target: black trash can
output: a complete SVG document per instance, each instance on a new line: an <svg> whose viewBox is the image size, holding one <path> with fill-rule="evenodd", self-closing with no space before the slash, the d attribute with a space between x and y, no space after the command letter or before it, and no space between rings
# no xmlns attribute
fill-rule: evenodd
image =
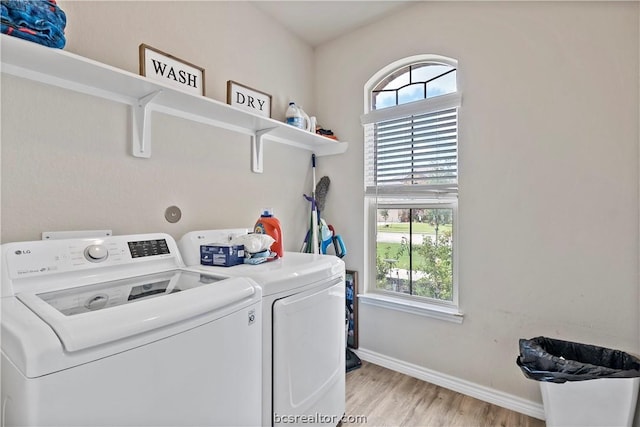
<svg viewBox="0 0 640 427"><path fill-rule="evenodd" d="M543 337L529 339L519 339L520 354L516 362L526 377L538 381L541 389L547 426L631 426L638 398L638 391L640 384L640 359L622 351L591 345Z"/></svg>

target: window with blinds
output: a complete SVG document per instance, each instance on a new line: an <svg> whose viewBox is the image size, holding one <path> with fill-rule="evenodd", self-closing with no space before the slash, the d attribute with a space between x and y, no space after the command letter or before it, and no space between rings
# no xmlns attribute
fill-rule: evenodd
<svg viewBox="0 0 640 427"><path fill-rule="evenodd" d="M369 136L373 151L372 159L368 162L367 184L367 194L390 191L395 193L419 190L451 192L456 189L457 179L457 107L378 122L372 125L373 131ZM415 186L411 190L406 186Z"/></svg>
<svg viewBox="0 0 640 427"><path fill-rule="evenodd" d="M370 236L376 236L369 248L369 273L376 276L373 291L457 307L457 292L455 250L457 214L458 162L458 109L461 103L461 95L457 89L457 69L455 60L447 61L420 61L403 65L370 83L366 113L361 117L365 132L365 195L367 199Z"/></svg>

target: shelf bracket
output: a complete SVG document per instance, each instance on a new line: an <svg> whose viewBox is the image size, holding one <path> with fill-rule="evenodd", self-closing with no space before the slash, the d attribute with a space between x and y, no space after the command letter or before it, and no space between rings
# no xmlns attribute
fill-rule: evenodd
<svg viewBox="0 0 640 427"><path fill-rule="evenodd" d="M277 127L272 128L267 128L256 131L252 139L252 172L257 173L263 173L263 136L271 131Z"/></svg>
<svg viewBox="0 0 640 427"><path fill-rule="evenodd" d="M151 158L150 127L149 112L148 104L158 95L163 91L161 90L157 90L146 95L138 99L136 103L132 107L132 128L133 132L132 139L133 144L132 153L134 157Z"/></svg>

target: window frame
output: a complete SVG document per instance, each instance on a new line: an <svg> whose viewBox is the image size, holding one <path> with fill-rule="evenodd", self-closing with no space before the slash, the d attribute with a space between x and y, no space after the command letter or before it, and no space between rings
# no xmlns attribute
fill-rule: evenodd
<svg viewBox="0 0 640 427"><path fill-rule="evenodd" d="M401 203L389 201L369 194L364 194L365 222L364 293L358 297L362 303L461 324L464 316L460 310L459 299L460 290L458 269L459 263L458 200L457 191L453 199L449 193L442 195L442 200L436 193L425 196L410 191L406 193L413 199ZM377 288L376 278L377 218L377 210L383 208L453 208L453 237L452 260L453 289L452 302L415 295L407 295L397 292ZM437 55L416 55L393 62L373 75L364 86L364 113L361 117L363 126L379 122L390 116L412 115L414 112L423 113L427 110L440 109L455 104L458 109L461 105L461 92L459 88L456 92L399 105L373 110L373 92L385 78L395 72L413 64L429 62L457 66L457 60ZM365 157L364 162L365 171L367 166ZM457 132L459 145L459 127Z"/></svg>
<svg viewBox="0 0 640 427"><path fill-rule="evenodd" d="M388 296L392 296L423 303L429 305L433 304L439 306L450 308L457 308L459 304L459 293L456 285L458 276L457 271L457 255L458 251L457 246L458 225L457 223L458 217L457 200L452 199L440 202L430 202L420 201L399 203L387 202L378 200L375 204L376 216L376 243L377 241L377 209L452 209L452 300L450 301L417 295L403 293L381 289L377 288L377 283L375 280L375 291ZM373 250L374 256L376 255L376 250Z"/></svg>

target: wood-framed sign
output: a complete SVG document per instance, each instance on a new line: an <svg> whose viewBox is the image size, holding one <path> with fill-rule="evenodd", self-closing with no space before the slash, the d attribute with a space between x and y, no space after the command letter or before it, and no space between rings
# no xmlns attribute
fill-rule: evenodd
<svg viewBox="0 0 640 427"><path fill-rule="evenodd" d="M197 95L205 96L205 69L195 65L145 44L139 44L139 69L140 75L190 93Z"/></svg>
<svg viewBox="0 0 640 427"><path fill-rule="evenodd" d="M227 81L227 104L243 109L262 116L270 118L271 116L271 104L272 96L268 94L243 85L231 80Z"/></svg>

